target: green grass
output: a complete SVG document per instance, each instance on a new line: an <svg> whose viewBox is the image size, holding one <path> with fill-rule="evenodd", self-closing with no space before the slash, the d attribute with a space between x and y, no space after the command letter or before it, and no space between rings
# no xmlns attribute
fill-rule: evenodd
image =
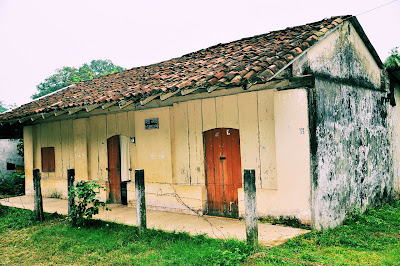
<svg viewBox="0 0 400 266"><path fill-rule="evenodd" d="M140 235L136 227L98 221L93 221L86 227L73 227L68 224L63 216L46 214L46 220L43 224L33 220L31 211L0 206L0 264L25 264L116 265L125 265L129 264L140 265L216 265L220 264L231 265L241 264L282 265L400 265L400 201L391 205L387 204L373 210L369 210L364 214L356 214L348 218L343 225L336 228L322 231L314 231L291 240L280 246L268 249L263 247L251 248L243 242L235 240L217 240L208 238L202 235L193 237L185 233L170 233L158 230L148 230Z"/></svg>
<svg viewBox="0 0 400 266"><path fill-rule="evenodd" d="M220 264L235 265L245 260L248 255L252 253L252 248L248 247L243 241L231 240L225 241L208 238L203 235L193 237L185 233L171 233L158 230L147 230L140 235L136 227L94 220L84 227L72 227L66 222L64 217L57 215L46 215L46 222L42 223L33 220L31 211L0 206L0 264L33 264L114 265L128 265L132 264L141 265L168 265L172 264L179 265L201 265Z"/></svg>
<svg viewBox="0 0 400 266"><path fill-rule="evenodd" d="M323 264L332 265L400 265L400 202L390 204L386 204L376 209L369 209L363 214L355 214L345 220L343 225L336 228L322 231L315 231L295 238L280 246L265 250L251 256L246 262L254 264L279 265L319 265Z"/></svg>

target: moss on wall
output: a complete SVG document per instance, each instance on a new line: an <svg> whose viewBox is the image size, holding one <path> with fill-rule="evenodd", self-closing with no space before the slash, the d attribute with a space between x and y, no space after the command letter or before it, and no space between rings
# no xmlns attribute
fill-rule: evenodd
<svg viewBox="0 0 400 266"><path fill-rule="evenodd" d="M315 145L313 181L313 196L314 224L315 228L333 227L342 221L347 213L355 208L365 209L369 205L373 205L393 194L393 177L391 170L390 144L388 139L387 114L386 105L382 100L382 92L336 83L329 80L316 79L316 88L314 93L315 101Z"/></svg>
<svg viewBox="0 0 400 266"><path fill-rule="evenodd" d="M387 104L381 98L386 96L381 87L380 75L381 71L351 24L346 23L338 29L332 33L308 52L294 67L294 72L298 74L304 72L311 73L316 77L315 88L309 92L310 145L311 163L313 226L318 229L322 228L333 227L341 223L347 214L355 208L365 209L369 205L373 205L394 195L394 179L391 170L392 161L390 153Z"/></svg>

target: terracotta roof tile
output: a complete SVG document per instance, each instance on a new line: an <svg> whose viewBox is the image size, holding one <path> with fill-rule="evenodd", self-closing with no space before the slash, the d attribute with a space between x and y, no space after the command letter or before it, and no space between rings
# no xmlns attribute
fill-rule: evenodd
<svg viewBox="0 0 400 266"><path fill-rule="evenodd" d="M148 66L137 67L117 73L78 83L19 107L10 112L0 114L0 120L8 120L31 115L37 113L79 106L123 100L132 100L136 101L161 92L165 93L182 89L202 87L206 88L213 85L224 86L238 86L260 82L265 82L297 56L307 49L329 30L341 23L350 16L334 17L317 22L260 35L224 44L220 44L176 58Z"/></svg>

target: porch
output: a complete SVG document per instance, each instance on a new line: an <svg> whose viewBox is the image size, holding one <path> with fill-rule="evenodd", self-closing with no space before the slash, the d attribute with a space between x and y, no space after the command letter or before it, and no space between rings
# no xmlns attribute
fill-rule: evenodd
<svg viewBox="0 0 400 266"><path fill-rule="evenodd" d="M167 231L182 231L187 232L193 235L200 234L207 234L208 237L217 238L235 238L245 240L246 238L245 225L244 221L228 218L210 216L206 215L202 216L151 210L147 210L147 228L160 229ZM309 230L273 225L265 223L258 223L259 237L259 243L266 246L275 246L284 243L289 239L301 234L309 232ZM109 208L113 211L102 211L93 218L102 220L136 226L136 208L117 204L109 204ZM0 204L7 206L33 210L34 206L34 200L33 196L28 195L17 197L0 199ZM45 212L52 213L56 212L67 216L68 210L67 200L52 198L43 198L43 207Z"/></svg>

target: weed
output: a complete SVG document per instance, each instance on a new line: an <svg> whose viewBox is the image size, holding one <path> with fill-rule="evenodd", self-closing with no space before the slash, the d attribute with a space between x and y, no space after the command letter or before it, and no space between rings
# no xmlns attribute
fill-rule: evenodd
<svg viewBox="0 0 400 266"><path fill-rule="evenodd" d="M105 203L96 198L97 194L99 194L99 190L102 189L96 182L79 181L75 186L69 193L69 197L76 199L75 205L73 205L70 215L69 220L73 225L84 225L89 220L94 216L92 215L98 214L100 207L104 208L109 211Z"/></svg>
<svg viewBox="0 0 400 266"><path fill-rule="evenodd" d="M62 198L62 194L59 192L55 190L56 191L54 191L51 193L50 198L62 199L60 198Z"/></svg>
<svg viewBox="0 0 400 266"><path fill-rule="evenodd" d="M270 223L273 225L284 225L296 228L309 229L311 229L310 225L304 224L297 218L293 216L280 216L277 218L273 216L265 216L267 217L262 217L258 219L260 220L258 221L266 223L264 222Z"/></svg>

